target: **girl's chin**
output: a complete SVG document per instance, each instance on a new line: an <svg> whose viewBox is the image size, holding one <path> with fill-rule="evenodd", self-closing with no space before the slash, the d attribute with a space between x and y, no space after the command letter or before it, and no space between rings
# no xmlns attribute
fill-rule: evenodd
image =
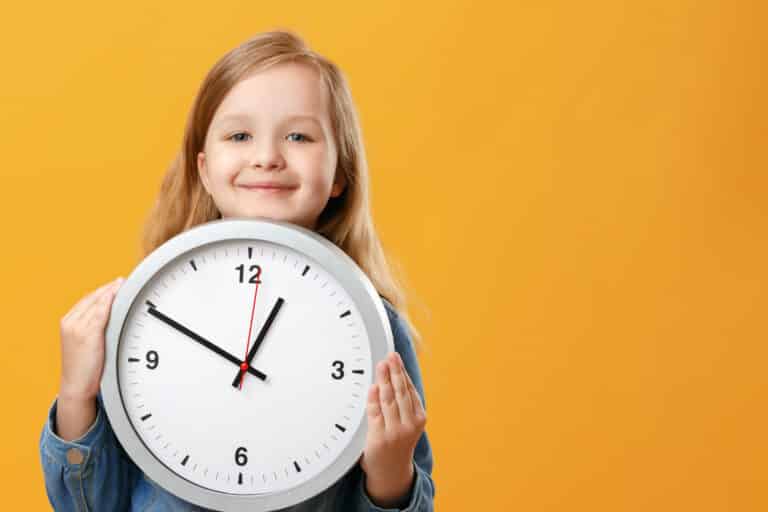
<svg viewBox="0 0 768 512"><path fill-rule="evenodd" d="M261 220L269 220L285 222L304 226L303 222L299 219L294 218L290 216L286 216L272 213L272 214L250 211L245 211L241 212L236 212L232 214L222 215L222 219L233 218Z"/></svg>

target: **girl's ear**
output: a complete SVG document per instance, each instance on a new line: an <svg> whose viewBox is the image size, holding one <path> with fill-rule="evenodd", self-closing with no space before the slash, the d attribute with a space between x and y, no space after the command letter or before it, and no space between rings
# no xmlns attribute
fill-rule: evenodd
<svg viewBox="0 0 768 512"><path fill-rule="evenodd" d="M334 198L340 196L344 190L346 186L346 179L343 172L337 172L336 178L332 187L330 197Z"/></svg>
<svg viewBox="0 0 768 512"><path fill-rule="evenodd" d="M199 152L197 156L197 167L199 176L205 190L210 194L208 184L207 167L205 159L205 152Z"/></svg>

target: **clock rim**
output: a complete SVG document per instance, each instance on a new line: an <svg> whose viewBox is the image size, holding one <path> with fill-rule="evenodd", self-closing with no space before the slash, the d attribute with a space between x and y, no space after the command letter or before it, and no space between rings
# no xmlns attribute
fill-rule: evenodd
<svg viewBox="0 0 768 512"><path fill-rule="evenodd" d="M336 279L356 306L369 336L371 353L370 381L373 377L376 364L394 349L393 336L384 304L373 284L352 258L329 240L306 228L287 222L261 218L230 218L215 220L189 228L166 241L144 258L123 282L114 299L106 331L105 357L104 368L100 387L105 411L117 438L134 463L155 483L180 498L200 506L228 512L253 511L269 511L298 504L326 490L346 474L358 460L363 450L367 428L367 416L364 412L360 426L335 460L316 476L293 488L262 494L239 495L203 488L175 472L155 457L136 432L125 411L118 385L117 368L117 348L127 315L137 296L156 273L183 254L200 247L222 241L250 239L279 244L306 255Z"/></svg>

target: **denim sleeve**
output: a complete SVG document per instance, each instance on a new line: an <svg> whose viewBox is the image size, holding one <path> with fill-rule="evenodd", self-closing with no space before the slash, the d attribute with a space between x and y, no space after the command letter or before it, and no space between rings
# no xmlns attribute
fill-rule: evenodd
<svg viewBox="0 0 768 512"><path fill-rule="evenodd" d="M130 504L130 491L134 474L133 468L122 452L106 417L100 394L97 398L97 416L92 426L84 435L73 441L65 441L56 434L56 422L57 399L51 405L46 423L41 434L39 447L46 491L53 509L58 512L115 511L128 511Z"/></svg>
<svg viewBox="0 0 768 512"><path fill-rule="evenodd" d="M365 489L365 473L361 471L357 486L358 492L354 493L357 498L353 511L358 512L393 512L397 511L412 512L432 512L435 492L435 486L432 478L433 458L432 452L426 431L424 431L417 443L414 453L414 478L407 503L404 509L378 507L372 502ZM426 405L421 375L411 337L407 326L390 303L385 298L384 303L389 317L394 339L395 349L400 355L407 371L421 398L423 405L426 411Z"/></svg>

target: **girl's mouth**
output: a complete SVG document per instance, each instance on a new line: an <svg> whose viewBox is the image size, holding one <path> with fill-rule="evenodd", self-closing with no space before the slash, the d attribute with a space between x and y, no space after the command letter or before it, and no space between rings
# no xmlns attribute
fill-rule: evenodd
<svg viewBox="0 0 768 512"><path fill-rule="evenodd" d="M287 187L271 186L242 186L242 185L238 187L247 190L252 191L256 191L266 193L282 193L289 192L295 189Z"/></svg>

